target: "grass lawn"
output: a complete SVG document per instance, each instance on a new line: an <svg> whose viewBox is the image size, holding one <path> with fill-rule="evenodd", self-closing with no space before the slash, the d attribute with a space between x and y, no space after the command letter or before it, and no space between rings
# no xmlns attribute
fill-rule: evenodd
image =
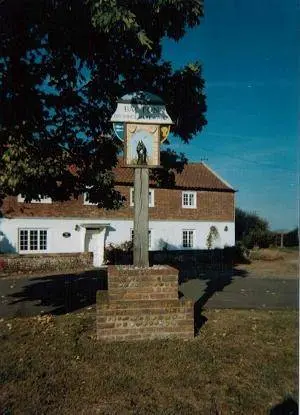
<svg viewBox="0 0 300 415"><path fill-rule="evenodd" d="M0 407L4 414L187 414L268 414L271 408L281 402L289 395L296 399L298 395L298 343L298 313L294 311L226 310L212 310L203 312L207 320L198 337L188 342L174 341L158 341L134 343L102 344L95 340L95 323L93 310L56 317L49 316L1 320L1 351L0 356L1 378Z"/></svg>

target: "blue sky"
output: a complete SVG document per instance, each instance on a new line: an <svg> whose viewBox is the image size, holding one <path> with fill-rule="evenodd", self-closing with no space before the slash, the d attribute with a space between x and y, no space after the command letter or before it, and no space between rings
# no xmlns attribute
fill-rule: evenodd
<svg viewBox="0 0 300 415"><path fill-rule="evenodd" d="M300 14L297 0L254 0L250 2L245 0L205 0L205 15L199 27L188 31L187 35L179 42L167 40L163 42L163 58L171 61L176 69L196 59L202 63L203 74L206 84L205 90L208 109L206 114L208 125L187 146L173 138L171 146L178 151L185 153L190 161L198 161L207 157L206 162L238 191L236 195L236 205L244 210L255 211L269 221L271 229L292 229L298 225L298 201L299 141L299 96L300 90L299 73L300 67L299 62Z"/></svg>

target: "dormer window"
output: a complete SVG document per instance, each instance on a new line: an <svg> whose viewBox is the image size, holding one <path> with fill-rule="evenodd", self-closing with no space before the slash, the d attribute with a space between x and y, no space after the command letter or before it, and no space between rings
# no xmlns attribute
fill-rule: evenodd
<svg viewBox="0 0 300 415"><path fill-rule="evenodd" d="M193 191L186 191L182 192L182 207L185 208L196 208L197 206L197 193Z"/></svg>

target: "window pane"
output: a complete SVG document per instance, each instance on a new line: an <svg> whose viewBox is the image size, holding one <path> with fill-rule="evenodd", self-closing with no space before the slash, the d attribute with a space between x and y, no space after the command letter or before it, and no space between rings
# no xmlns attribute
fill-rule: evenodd
<svg viewBox="0 0 300 415"><path fill-rule="evenodd" d="M187 231L183 231L183 247L187 247Z"/></svg>
<svg viewBox="0 0 300 415"><path fill-rule="evenodd" d="M182 234L182 244L184 248L192 248L194 245L194 231L192 230L184 230Z"/></svg>
<svg viewBox="0 0 300 415"><path fill-rule="evenodd" d="M30 250L37 250L38 248L38 231L36 230L30 230Z"/></svg>
<svg viewBox="0 0 300 415"><path fill-rule="evenodd" d="M195 192L183 192L182 201L182 206L187 207L192 207L192 208L196 206L196 196Z"/></svg>
<svg viewBox="0 0 300 415"><path fill-rule="evenodd" d="M42 250L46 250L47 248L47 231L45 230L41 230L40 233L40 241L39 245L40 245L39 249Z"/></svg>
<svg viewBox="0 0 300 415"><path fill-rule="evenodd" d="M19 250L22 251L29 251L27 252L40 250L44 251L47 250L47 230L31 229L27 229L25 230L23 229L19 231Z"/></svg>
<svg viewBox="0 0 300 415"><path fill-rule="evenodd" d="M188 206L188 194L186 193L184 193L183 198L183 202L184 206Z"/></svg>
<svg viewBox="0 0 300 415"><path fill-rule="evenodd" d="M189 206L194 206L194 194L190 194L189 197Z"/></svg>
<svg viewBox="0 0 300 415"><path fill-rule="evenodd" d="M189 247L193 247L194 243L193 245L193 231L189 231Z"/></svg>
<svg viewBox="0 0 300 415"><path fill-rule="evenodd" d="M20 250L28 250L28 231L26 230L21 230L20 233Z"/></svg>

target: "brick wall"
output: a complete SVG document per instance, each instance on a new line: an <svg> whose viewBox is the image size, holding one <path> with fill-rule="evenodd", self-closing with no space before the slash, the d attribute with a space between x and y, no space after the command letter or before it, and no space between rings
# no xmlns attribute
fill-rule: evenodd
<svg viewBox="0 0 300 415"><path fill-rule="evenodd" d="M190 339L194 337L194 312L192 300L178 300L178 272L173 268L166 266L160 266L143 269L138 269L131 266L108 266L108 292L99 292L97 296L97 339L106 342L116 341L145 340L171 338Z"/></svg>
<svg viewBox="0 0 300 415"><path fill-rule="evenodd" d="M8 275L26 273L31 273L55 271L75 270L92 268L93 257L91 252L85 252L83 253L74 253L70 254L66 253L62 254L41 254L37 255L33 254L20 255L14 254L5 255L0 255L0 275Z"/></svg>
<svg viewBox="0 0 300 415"><path fill-rule="evenodd" d="M234 193L221 191L197 191L197 209L186 209L182 208L182 190L176 189L157 189L154 190L155 206L149 209L149 216L150 220L163 220L167 219L172 220L203 220L234 221ZM77 199L64 202L55 202L51 204L38 204L18 203L16 197L9 197L5 199L2 208L3 215L7 217L81 217L111 219L125 219L133 218L133 212L134 208L130 206L130 186L117 186L116 189L120 191L126 198L124 206L120 209L115 211L111 210L98 209L96 206L84 205L82 196Z"/></svg>

